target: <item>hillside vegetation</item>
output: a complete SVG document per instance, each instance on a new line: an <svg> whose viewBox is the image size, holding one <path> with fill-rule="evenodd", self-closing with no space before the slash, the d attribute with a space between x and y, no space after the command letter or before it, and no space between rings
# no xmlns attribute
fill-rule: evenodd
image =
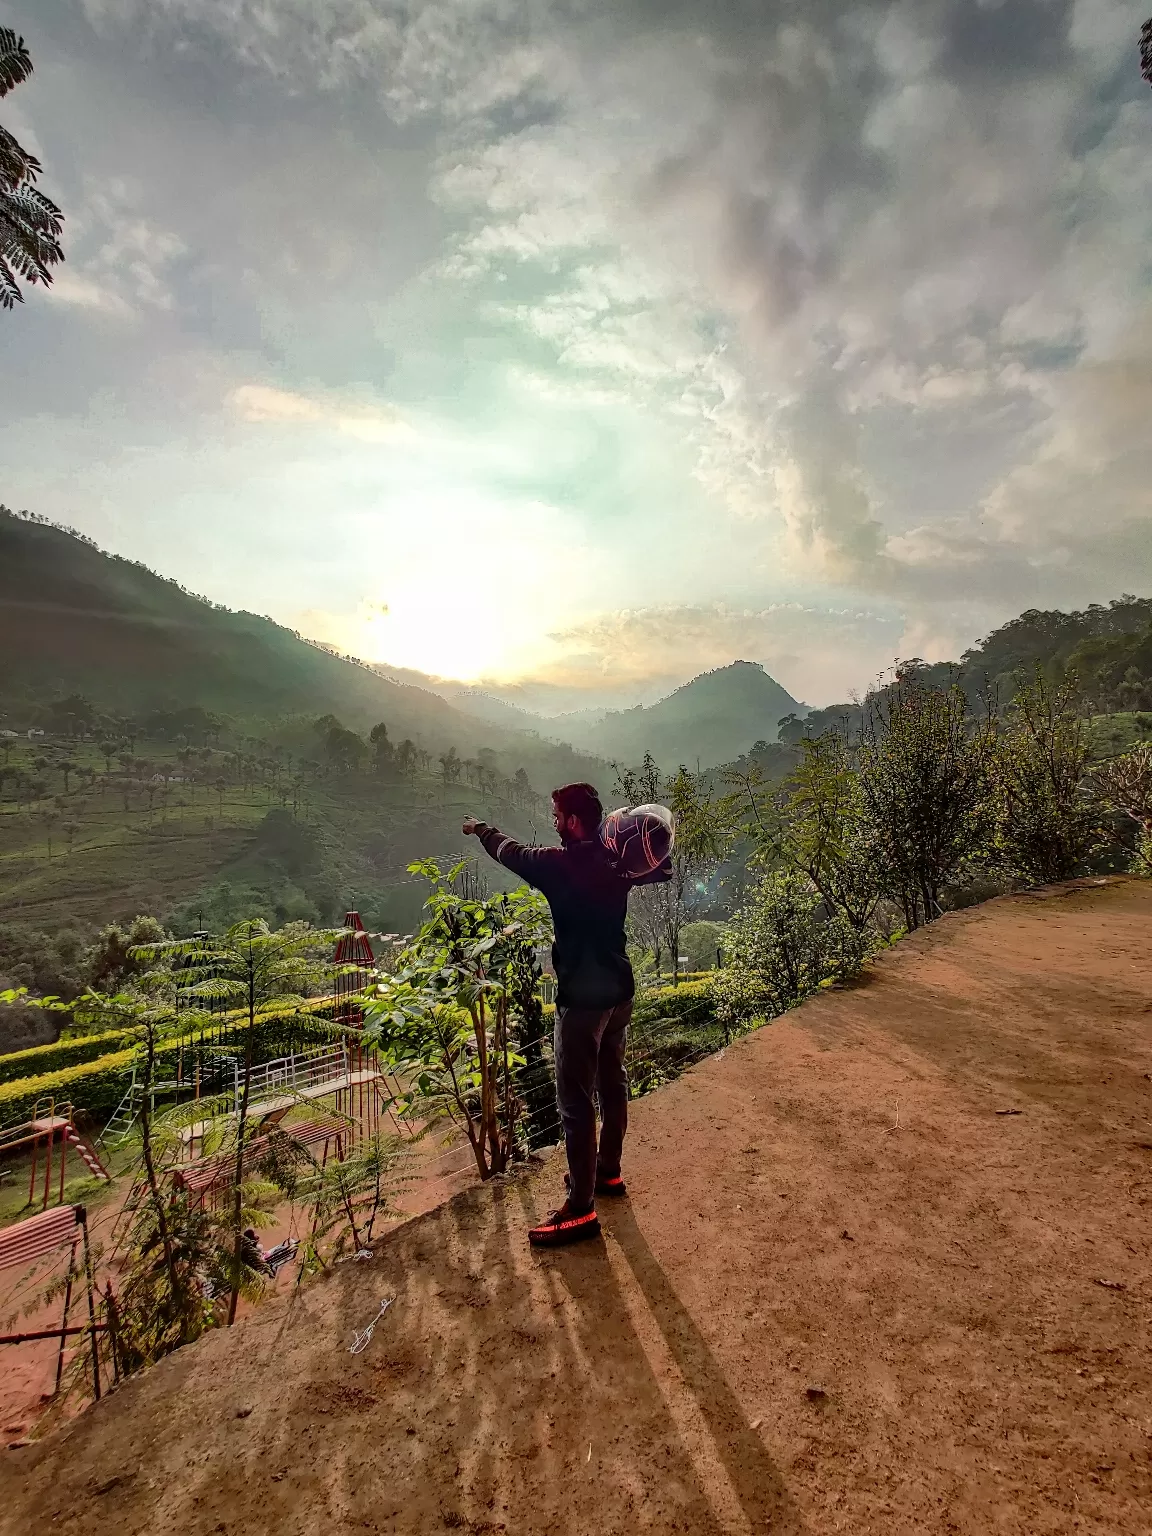
<svg viewBox="0 0 1152 1536"><path fill-rule="evenodd" d="M466 812L484 815L524 837L542 836L549 824L540 796L522 777L509 779L455 753L414 758L405 771L376 757L332 763L326 739L313 739L314 759L255 743L244 747L189 747L139 736L134 745L78 739L5 740L0 766L0 978L52 991L73 990L80 982L76 967L86 939L99 924L153 912L180 932L225 926L243 915L262 915L275 924L298 919L327 924L356 906L372 928L407 932L418 918L424 892L406 871L412 860L429 855L450 858L460 848L460 820Z"/></svg>
<svg viewBox="0 0 1152 1536"><path fill-rule="evenodd" d="M1056 610L1029 610L993 631L954 662L928 663L915 659L901 664L904 676L916 675L925 685L941 687L953 682L962 688L971 706L1001 710L1009 705L1021 683L1040 672L1049 684L1073 678L1087 713L1102 715L1152 713L1152 599L1125 594L1121 598L1069 613ZM847 701L815 710L783 727L782 739L797 740L803 735L817 736L827 729L858 729L863 713L859 701Z"/></svg>

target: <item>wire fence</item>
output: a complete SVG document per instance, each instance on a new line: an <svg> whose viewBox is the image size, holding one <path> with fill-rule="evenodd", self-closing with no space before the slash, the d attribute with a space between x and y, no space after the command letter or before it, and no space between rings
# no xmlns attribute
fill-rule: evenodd
<svg viewBox="0 0 1152 1536"><path fill-rule="evenodd" d="M670 1017L635 1021L629 1030L625 1058L631 1098L639 1098L680 1076L684 1072L729 1043L730 1032L712 1017L710 1008L704 1005L696 1018ZM556 1097L556 1083L552 1040L548 1037L537 1046L538 1057L517 1073L516 1084L520 1105L520 1124L527 1147L533 1149L553 1144L561 1138L562 1131Z"/></svg>

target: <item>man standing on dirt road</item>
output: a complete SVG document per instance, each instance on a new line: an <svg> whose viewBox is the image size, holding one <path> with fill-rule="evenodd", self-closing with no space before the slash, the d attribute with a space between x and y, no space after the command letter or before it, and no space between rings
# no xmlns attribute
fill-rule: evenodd
<svg viewBox="0 0 1152 1536"><path fill-rule="evenodd" d="M543 893L550 906L554 930L553 962L558 982L554 1040L557 1094L568 1160L568 1197L562 1206L528 1234L534 1246L560 1246L599 1235L595 1195L624 1196L620 1162L628 1115L628 1084L624 1053L636 982L626 952L625 920L630 887L670 879L669 860L641 878L627 879L614 866L598 835L604 812L594 787L580 782L555 790L552 797L554 823L561 847L527 847L475 818L465 819L463 833L478 836L487 854ZM599 1096L602 1123L598 1144L593 1093Z"/></svg>

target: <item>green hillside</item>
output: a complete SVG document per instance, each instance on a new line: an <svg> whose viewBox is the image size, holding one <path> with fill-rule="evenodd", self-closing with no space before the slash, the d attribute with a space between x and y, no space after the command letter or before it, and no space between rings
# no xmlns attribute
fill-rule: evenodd
<svg viewBox="0 0 1152 1536"><path fill-rule="evenodd" d="M147 912L185 934L204 924L217 929L245 915L262 915L275 924L298 918L328 924L355 906L375 931L408 932L416 921L426 888L406 871L416 858L456 859L466 844L459 827L464 813L475 813L527 838L550 835L547 799L520 779L506 779L473 760L448 757L450 778L439 761L415 762L407 772L369 758L350 768L298 759L279 749L190 748L139 740L136 752L109 756L93 741L8 738L0 746L0 984L26 984L55 992L82 984L82 948L101 925ZM502 871L494 866L484 872L491 885L500 886Z"/></svg>
<svg viewBox="0 0 1152 1536"><path fill-rule="evenodd" d="M0 978L48 987L79 977L77 955L99 924L151 911L183 931L257 912L279 922L298 916L327 923L355 905L377 929L404 930L414 923L422 897L406 866L417 857L458 853L462 813L475 812L526 836L548 832L547 794L557 783L588 778L608 788L609 767L568 747L462 713L431 692L385 679L370 668L333 655L266 619L217 607L63 529L0 510L0 954Z"/></svg>
<svg viewBox="0 0 1152 1536"><path fill-rule="evenodd" d="M373 667L335 655L265 617L226 609L191 594L139 564L106 553L79 535L0 507L0 652L5 662L0 678L0 725L69 729L69 721L51 706L79 694L96 714L119 722L119 729L146 727L150 717L201 709L231 731L304 743L308 726L318 716L331 714L356 731L384 721L394 742L406 738L434 753L453 745L465 757L485 747L502 755L509 773L524 765L542 785L587 775L596 767L527 731L510 729L456 709L434 693L384 678Z"/></svg>
<svg viewBox="0 0 1152 1536"><path fill-rule="evenodd" d="M1021 679L1029 678L1037 666L1052 682L1074 672L1089 712L1103 717L1152 710L1152 599L1127 594L1104 605L1094 604L1081 611L1029 610L991 632L955 662L932 663L910 662L926 683L940 687L955 679L974 703L983 698L995 708L1002 708L1011 700ZM858 704L845 702L814 711L784 732L790 739L831 729L856 728L862 715Z"/></svg>
<svg viewBox="0 0 1152 1536"><path fill-rule="evenodd" d="M775 742L780 719L803 709L757 662L739 661L701 675L653 705L608 712L599 717L590 712L558 717L546 723L553 734L600 757L628 763L638 761L647 750L663 765L681 764L709 768L736 759L759 741Z"/></svg>

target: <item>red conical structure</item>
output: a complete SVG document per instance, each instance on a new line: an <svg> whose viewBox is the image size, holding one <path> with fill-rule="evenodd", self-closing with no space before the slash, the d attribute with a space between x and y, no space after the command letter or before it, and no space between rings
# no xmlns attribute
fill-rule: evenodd
<svg viewBox="0 0 1152 1536"><path fill-rule="evenodd" d="M336 1019L344 1023L360 1022L362 1015L360 1008L351 999L366 986L375 963L375 956L358 911L347 912L344 921L345 932L337 943L334 961L338 971L335 981ZM354 966L355 970L339 971L346 966Z"/></svg>

